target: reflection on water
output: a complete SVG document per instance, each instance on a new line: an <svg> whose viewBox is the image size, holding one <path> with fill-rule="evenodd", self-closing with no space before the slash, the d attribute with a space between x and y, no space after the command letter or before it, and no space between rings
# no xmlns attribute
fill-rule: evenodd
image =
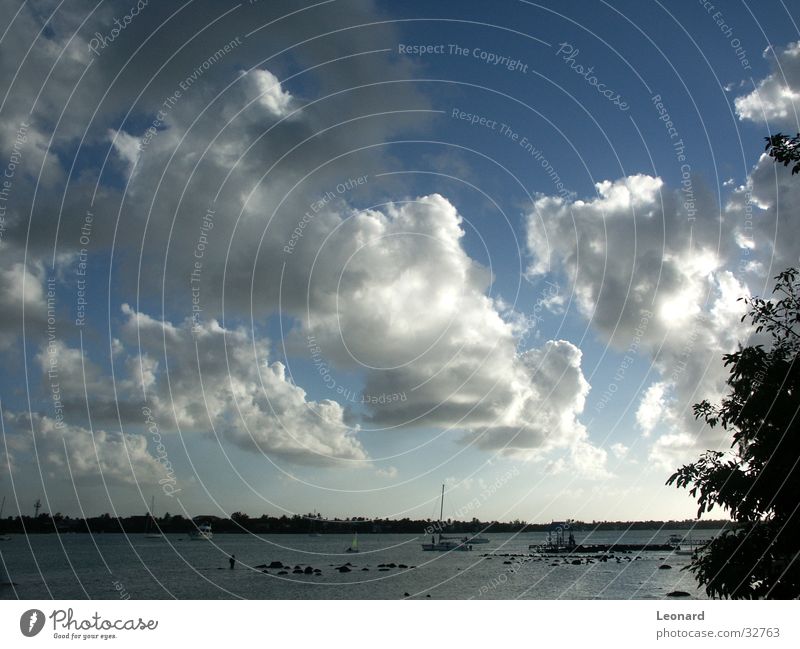
<svg viewBox="0 0 800 649"><path fill-rule="evenodd" d="M382 534L359 536L359 553L344 552L352 544L350 535L268 535L260 536L215 534L212 541L190 541L185 535L168 535L161 539L148 539L144 535L86 534L18 536L0 545L0 553L15 587L0 587L0 597L134 599L176 598L185 599L247 598L280 599L397 599L405 596L450 599L488 598L575 599L621 599L662 598L672 591L687 591L693 597L704 597L689 572L681 570L690 558L662 552L620 555L605 562L585 557L575 566L571 559L527 557L529 544L542 543L546 535L539 533L488 534L491 544L476 546L472 552L422 552L420 536ZM576 534L577 542L665 543L673 530ZM229 555L236 555L236 569L229 569ZM279 561L285 568L263 568Z"/></svg>

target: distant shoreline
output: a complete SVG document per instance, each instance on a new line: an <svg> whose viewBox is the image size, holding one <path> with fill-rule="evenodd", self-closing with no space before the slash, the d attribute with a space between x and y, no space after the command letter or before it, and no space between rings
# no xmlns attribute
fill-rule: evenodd
<svg viewBox="0 0 800 649"><path fill-rule="evenodd" d="M202 522L211 523L214 533L297 534L329 535L357 532L365 534L397 533L420 534L429 533L432 527L450 534L547 532L555 523L528 523L524 521L501 522L495 521L443 521L441 525L429 519L369 519L361 517L352 519L327 519L314 515L273 517L265 515L257 518L235 512L230 518L202 515L189 519L168 514L155 518L145 515L116 518L106 514L85 519L57 515L42 514L37 518L24 516L0 520L0 534L93 533L140 533L158 531L165 533L188 533ZM731 520L696 520L686 519L679 521L569 521L564 528L576 532L603 531L716 530L731 526Z"/></svg>

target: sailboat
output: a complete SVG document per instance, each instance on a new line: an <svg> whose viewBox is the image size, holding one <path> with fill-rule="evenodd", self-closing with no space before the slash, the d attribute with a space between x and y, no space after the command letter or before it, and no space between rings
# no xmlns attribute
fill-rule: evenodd
<svg viewBox="0 0 800 649"><path fill-rule="evenodd" d="M440 515L438 523L439 535L437 540L435 531L431 533L431 543L421 543L423 551L467 551L472 550L472 546L466 538L461 540L453 538L446 537L441 533L442 527L443 506L444 500L445 486L443 483L442 488L440 511Z"/></svg>
<svg viewBox="0 0 800 649"><path fill-rule="evenodd" d="M5 495L2 500L2 504L0 504L0 525L3 525L3 521L2 516L4 508L6 497L5 499ZM4 534L0 534L0 541L10 541L12 536Z"/></svg>
<svg viewBox="0 0 800 649"><path fill-rule="evenodd" d="M317 517L316 515L316 511L315 509L310 521L310 525L309 529L308 536L313 537L320 537L321 535L315 528L314 523Z"/></svg>
<svg viewBox="0 0 800 649"><path fill-rule="evenodd" d="M154 510L154 495L151 499L151 505L146 524L145 531L145 538L152 539L163 539L163 534L158 529L155 523Z"/></svg>
<svg viewBox="0 0 800 649"><path fill-rule="evenodd" d="M346 552L351 553L357 553L359 552L358 545L358 539L357 532L354 532L354 535L351 544L351 546L346 549Z"/></svg>

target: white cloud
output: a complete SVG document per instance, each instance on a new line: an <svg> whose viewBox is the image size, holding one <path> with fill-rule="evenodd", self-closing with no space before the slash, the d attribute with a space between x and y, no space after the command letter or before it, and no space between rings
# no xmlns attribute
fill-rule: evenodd
<svg viewBox="0 0 800 649"><path fill-rule="evenodd" d="M249 73L250 78L255 90L258 94L258 102L265 108L275 117L283 117L291 111L292 107L292 96L289 92L282 89L281 84L277 77L269 71L265 69L256 69Z"/></svg>
<svg viewBox="0 0 800 649"><path fill-rule="evenodd" d="M739 119L754 121L760 123L764 121L774 123L787 124L794 129L800 129L798 125L798 109L800 109L800 40L776 50L771 46L764 51L764 57L770 61L771 73L761 81L751 93L737 97L734 102Z"/></svg>
<svg viewBox="0 0 800 649"><path fill-rule="evenodd" d="M385 468L376 469L375 473L380 477L393 479L397 477L399 473L397 468L393 466L389 466Z"/></svg>
<svg viewBox="0 0 800 649"><path fill-rule="evenodd" d="M141 138L131 135L125 131L109 129L108 136L116 153L127 167L128 176L134 172L141 154L140 148L141 142Z"/></svg>
<svg viewBox="0 0 800 649"><path fill-rule="evenodd" d="M654 443L649 456L650 461L661 470L672 472L685 463L694 459L699 450L705 450L698 446L696 437L686 432L676 431L659 436Z"/></svg>
<svg viewBox="0 0 800 649"><path fill-rule="evenodd" d="M629 447L621 443L613 443L610 448L614 456L617 460L621 460L625 459L628 455L630 451Z"/></svg>
<svg viewBox="0 0 800 649"><path fill-rule="evenodd" d="M667 189L659 178L638 175L596 184L596 198L570 201L555 197L538 197L528 218L528 244L532 259L529 271L533 276L567 274L578 309L605 341L623 353L643 353L662 377L646 390L637 412L637 421L644 435L650 435L660 423L666 426L663 439L656 440L652 452L659 453L677 444L680 451L688 451L682 434L690 430L695 450L721 443L721 432L704 429L694 418L691 405L703 398L713 399L723 395L727 373L720 358L748 334L740 320L744 307L736 298L749 294L746 284L726 269L734 265L741 248L735 244L734 218L720 226L712 202L698 181L693 180L695 220L690 220L684 192Z"/></svg>
<svg viewBox="0 0 800 649"><path fill-rule="evenodd" d="M141 344L137 351L131 351L125 362L128 380L123 384L131 398L145 389L152 409L164 427L178 426L188 432L209 432L211 427L241 447L301 464L324 465L346 460L365 461L367 457L356 436L357 430L345 424L343 407L331 400L309 401L304 390L290 381L281 362L267 363L270 342L264 338L254 337L243 328L225 329L214 320L195 324L193 332L191 319L178 325L160 321L123 305L123 313L128 317L122 328L122 338L129 348Z"/></svg>
<svg viewBox="0 0 800 649"><path fill-rule="evenodd" d="M664 414L666 404L664 396L665 392L665 384L662 382L657 382L650 386L645 392L636 413L637 422L645 436L649 436Z"/></svg>
<svg viewBox="0 0 800 649"><path fill-rule="evenodd" d="M776 164L768 155L762 154L749 175L746 184L736 189L724 207L726 222L731 224L737 244L736 263L750 274L751 282L761 295L772 290L768 279L790 265L797 265L798 253L797 242L800 238L800 222L796 217L796 206L800 196L800 183L797 176L792 176L790 169Z"/></svg>
<svg viewBox="0 0 800 649"><path fill-rule="evenodd" d="M8 440L14 452L13 470L17 473L21 471L37 471L40 466L45 477L52 479L73 479L75 483L104 481L113 484L140 484L152 486L167 475L164 465L148 451L147 438L143 435L109 432L99 429L91 430L80 426L64 424L50 417L35 413L31 416L27 414L5 412Z"/></svg>
<svg viewBox="0 0 800 649"><path fill-rule="evenodd" d="M211 436L213 431L242 448L298 464L320 466L352 461L351 466L365 464L368 458L357 438L358 428L346 425L344 409L332 400L309 401L304 390L287 378L284 365L279 362L267 363L270 342L264 338L254 338L241 328L227 329L213 321L192 324L191 319L176 325L134 310L126 304L122 308L125 319L121 329L121 338L113 341L114 380L88 356L56 339L42 348L36 357L45 375L54 359L66 421L73 421L85 414L88 407L94 421L106 424L121 420L127 427L140 428L144 422L142 407L148 406L160 430Z"/></svg>
<svg viewBox="0 0 800 649"><path fill-rule="evenodd" d="M37 337L44 334L46 311L45 279L43 269L36 264L27 266L20 262L15 262L9 259L5 267L0 261L0 350L8 349L21 337L23 312L30 333Z"/></svg>
<svg viewBox="0 0 800 649"><path fill-rule="evenodd" d="M589 387L581 371L581 351L567 341L550 341L539 348L517 355L518 328L502 316L508 305L486 296L492 279L488 271L469 257L462 246L462 219L454 205L438 194L387 205L382 210L354 211L339 220L320 247L313 233L305 236L297 255L313 254L314 270L307 281L305 309L297 314L302 324L296 344L313 336L313 351L340 368L357 368L364 372L370 424L380 427L412 427L431 426L468 431L465 439L484 449L531 456L566 447L581 455L583 469L603 462L603 452L589 453L587 429L578 421Z"/></svg>

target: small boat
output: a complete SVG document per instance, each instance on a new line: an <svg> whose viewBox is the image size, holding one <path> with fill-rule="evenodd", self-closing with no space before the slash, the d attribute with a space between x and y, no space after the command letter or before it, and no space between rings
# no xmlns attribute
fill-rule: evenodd
<svg viewBox="0 0 800 649"><path fill-rule="evenodd" d="M472 550L472 546L466 540L447 537L440 534L437 541L435 534L431 534L431 543L423 543L421 548L425 551L468 551Z"/></svg>
<svg viewBox="0 0 800 649"><path fill-rule="evenodd" d="M155 521L154 510L154 496L151 499L151 505L146 524L144 537L150 539L163 539L164 535L159 531Z"/></svg>
<svg viewBox="0 0 800 649"><path fill-rule="evenodd" d="M472 544L486 544L490 543L490 539L483 537L479 535L476 535L472 537L464 537L463 541Z"/></svg>
<svg viewBox="0 0 800 649"><path fill-rule="evenodd" d="M197 526L196 529L190 532L190 540L211 540L213 536L211 525L206 522Z"/></svg>
<svg viewBox="0 0 800 649"><path fill-rule="evenodd" d="M457 539L450 537L446 537L441 533L442 527L443 506L444 498L445 486L443 483L442 489L439 521L437 527L440 530L437 542L436 532L431 532L431 541L428 543L421 543L422 551L467 551L472 550L472 545L466 538L462 539Z"/></svg>
<svg viewBox="0 0 800 649"><path fill-rule="evenodd" d="M348 553L357 553L359 552L358 545L358 539L357 532L355 532L351 543L351 546L346 549L347 554Z"/></svg>

